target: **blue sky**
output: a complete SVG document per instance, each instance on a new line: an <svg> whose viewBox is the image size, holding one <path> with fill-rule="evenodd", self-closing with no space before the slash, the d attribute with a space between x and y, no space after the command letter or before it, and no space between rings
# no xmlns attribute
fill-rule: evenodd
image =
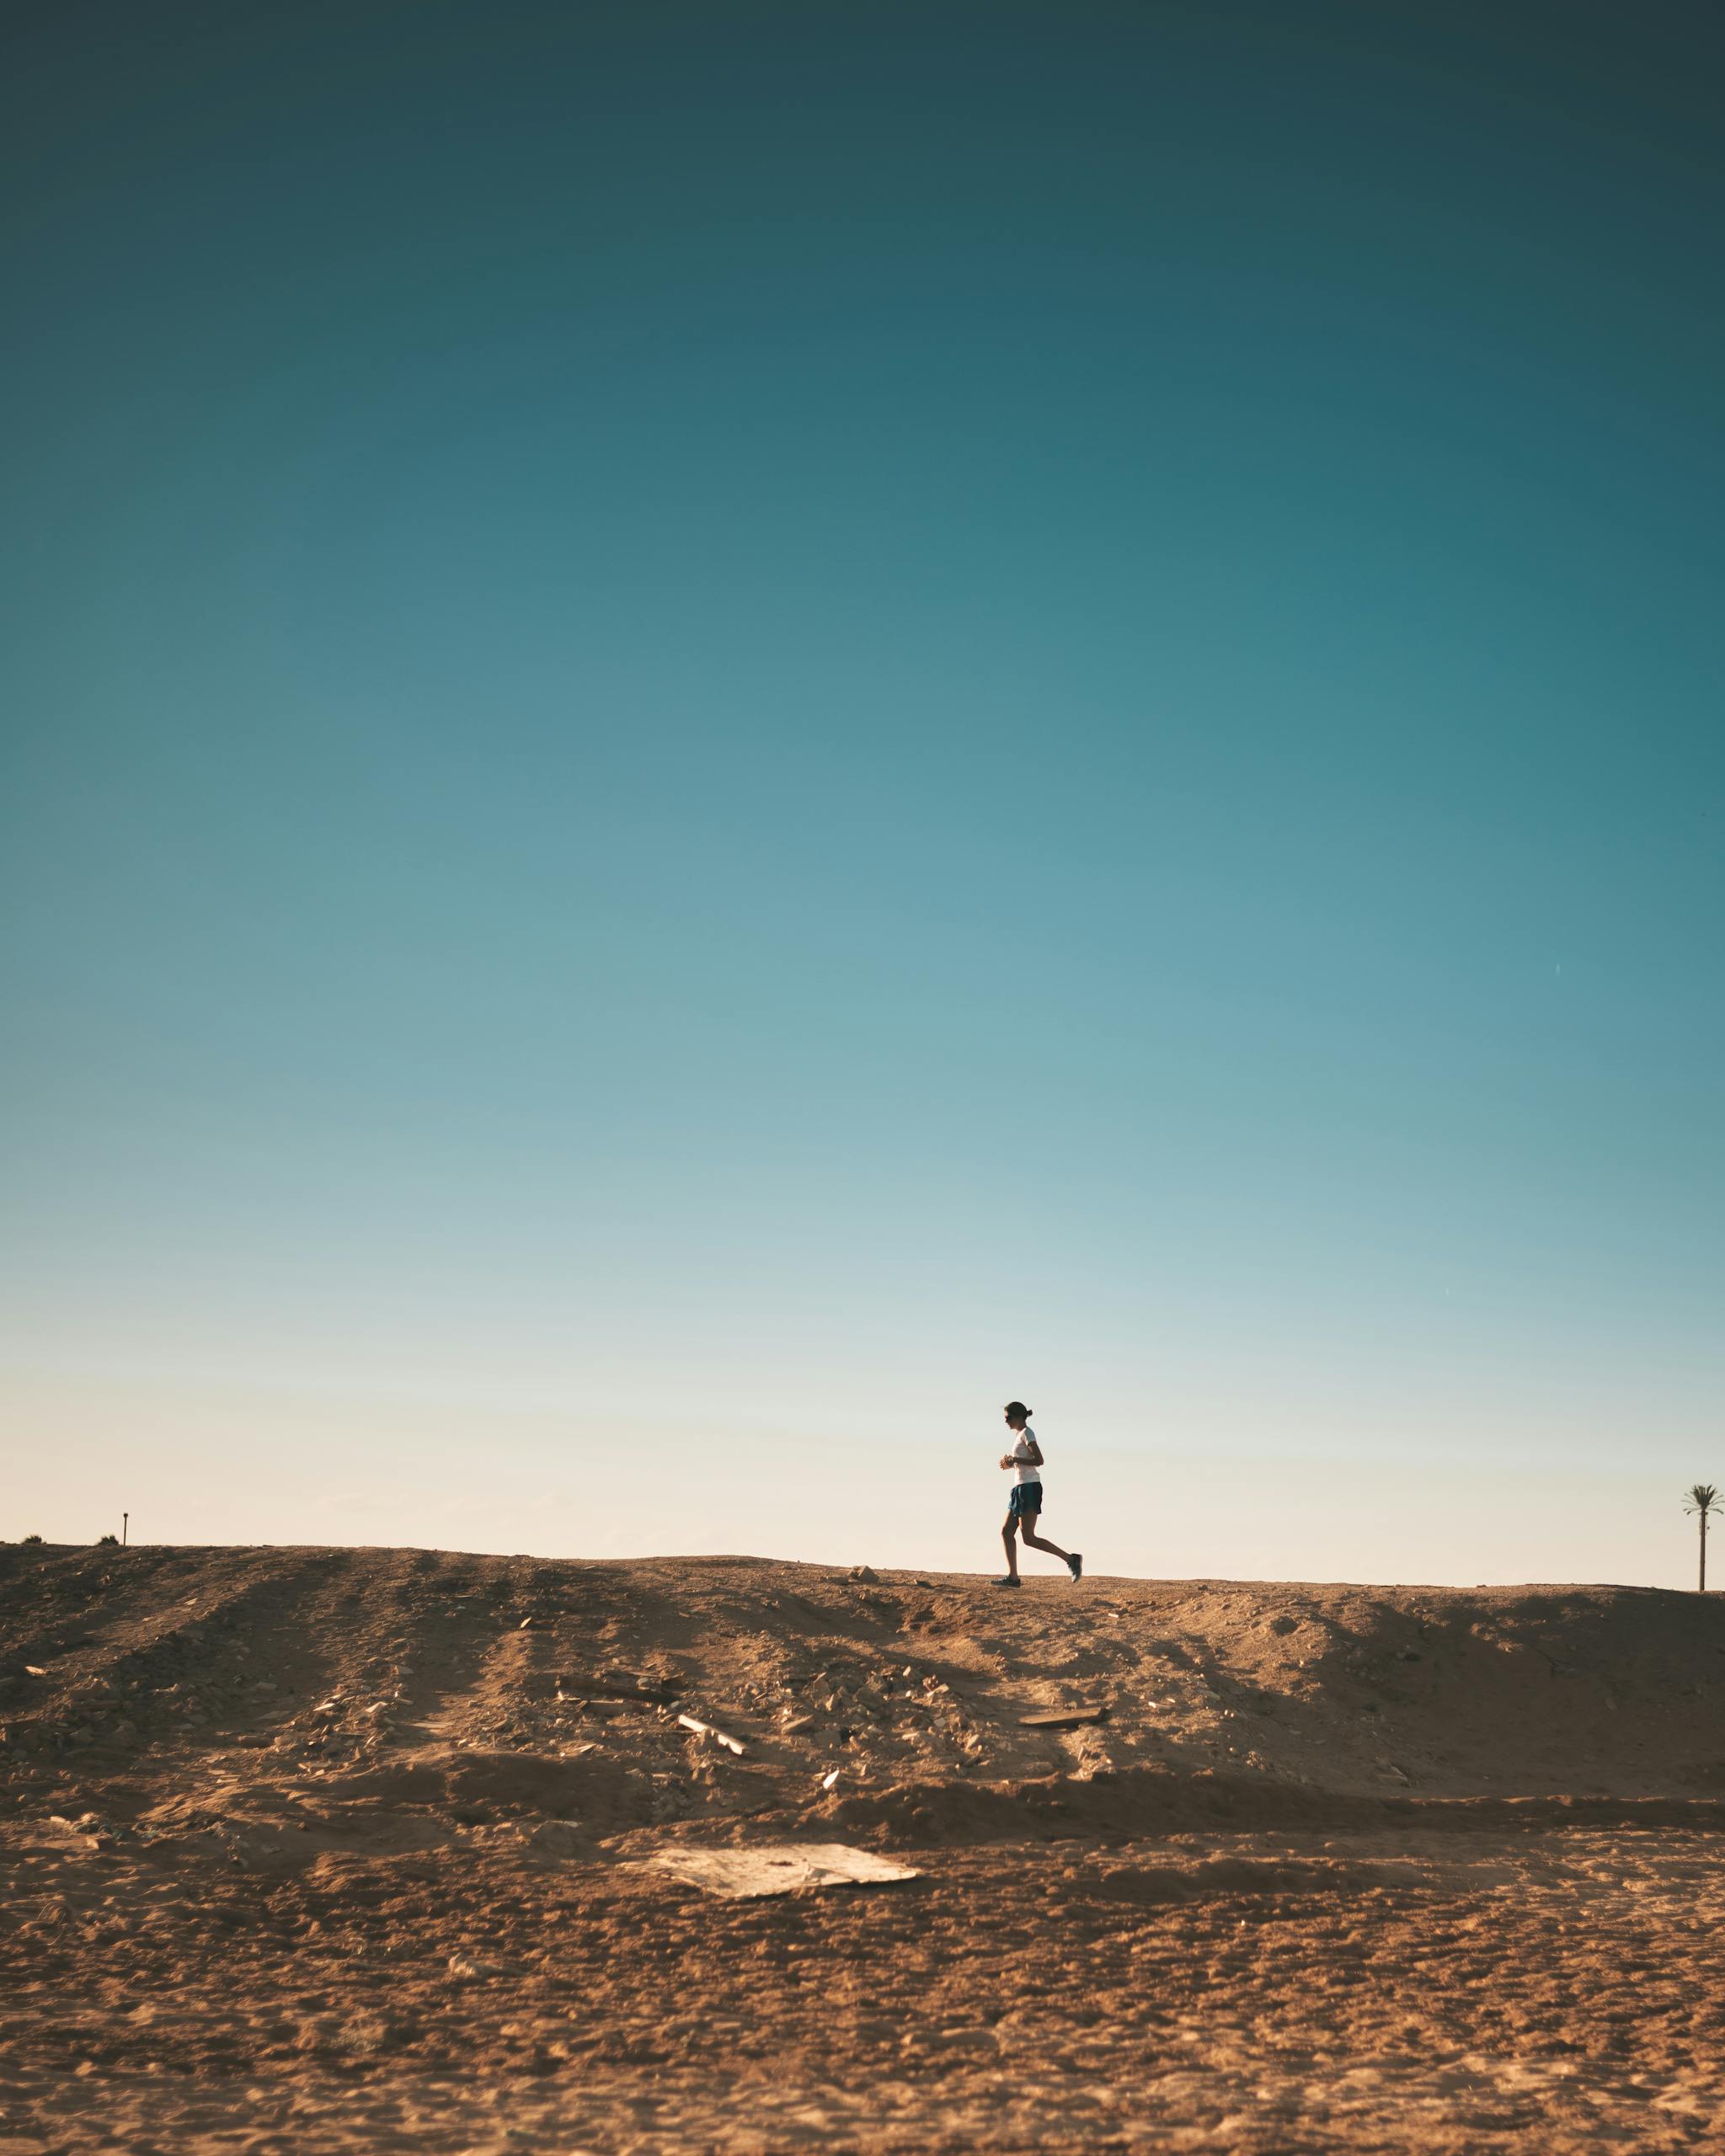
<svg viewBox="0 0 1725 2156"><path fill-rule="evenodd" d="M1050 1527L1105 1569L1391 1577L1688 1577L1681 1485L1722 1477L1721 740L1718 24L1701 9L1164 7L111 7L24 19L7 71L5 274L24 327L4 360L13 474L0 516L7 559L4 1394L29 1464L13 1532L96 1533L126 1501L156 1539L431 1541L569 1552L719 1548L929 1564L990 1562L999 1401L1028 1398L1050 1454Z"/></svg>

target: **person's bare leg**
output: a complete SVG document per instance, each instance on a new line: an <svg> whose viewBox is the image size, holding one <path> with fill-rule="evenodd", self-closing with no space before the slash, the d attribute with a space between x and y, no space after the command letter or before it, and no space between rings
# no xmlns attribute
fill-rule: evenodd
<svg viewBox="0 0 1725 2156"><path fill-rule="evenodd" d="M1055 1555L1065 1563L1070 1564L1070 1554L1051 1541L1041 1537L1035 1530L1039 1523L1039 1513L1030 1516L1029 1519L1021 1524L1022 1538L1026 1546Z"/></svg>
<svg viewBox="0 0 1725 2156"><path fill-rule="evenodd" d="M1007 1577L1017 1578L1017 1550L1016 1535L1017 1523L1015 1516L1009 1514L1003 1525L1002 1540L1005 1547Z"/></svg>

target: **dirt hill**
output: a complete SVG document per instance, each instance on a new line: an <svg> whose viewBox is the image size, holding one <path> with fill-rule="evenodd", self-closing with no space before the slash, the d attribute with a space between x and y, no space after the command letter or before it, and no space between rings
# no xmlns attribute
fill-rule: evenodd
<svg viewBox="0 0 1725 2156"><path fill-rule="evenodd" d="M1604 2143L1699 2148L1725 2098L1725 1876L1717 1860L1725 1817L1725 1605L1692 1596L1606 1587L1473 1591L1042 1577L1014 1595L974 1577L873 1573L727 1558L583 1563L391 1550L64 1549L0 1546L0 1714L7 1765L0 1826L0 2149L20 2156L123 2147L130 2156L337 2156L411 2148L416 2156L710 2156L1156 2147L1262 2156L1312 2151L1591 2156ZM731 1903L686 1883L713 1844L737 1854L793 1840L890 1857L899 1884Z"/></svg>
<svg viewBox="0 0 1725 2156"><path fill-rule="evenodd" d="M1263 1818L1310 1817L1339 1798L1664 1799L1725 1794L1725 1600L1616 1587L1448 1589L1038 1578L1016 1596L969 1576L880 1575L738 1558L562 1562L413 1550L143 1548L125 1550L0 1548L0 1702L16 1792L28 1801L77 1787L117 1814L167 1824L190 1801L266 1819L313 1780L393 1821L483 1812L562 1820L598 1838L636 1828L785 1812L929 1840L1041 1831L1039 1783L1129 1828L1246 1806ZM1063 1729L1025 1726L1027 1716L1097 1707L1107 1718ZM680 1724L682 1713L739 1739L742 1755Z"/></svg>

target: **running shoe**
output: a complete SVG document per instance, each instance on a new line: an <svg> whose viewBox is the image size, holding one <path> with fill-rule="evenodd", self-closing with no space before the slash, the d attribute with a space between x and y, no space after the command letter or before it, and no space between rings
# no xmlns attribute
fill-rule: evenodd
<svg viewBox="0 0 1725 2156"><path fill-rule="evenodd" d="M1070 1554L1067 1561L1071 1579L1076 1582L1081 1577L1083 1560L1081 1553L1074 1552Z"/></svg>

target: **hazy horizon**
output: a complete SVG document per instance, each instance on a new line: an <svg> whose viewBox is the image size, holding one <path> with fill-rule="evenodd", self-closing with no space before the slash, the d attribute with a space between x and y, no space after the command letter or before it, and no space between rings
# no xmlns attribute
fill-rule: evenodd
<svg viewBox="0 0 1725 2156"><path fill-rule="evenodd" d="M3 87L10 469L0 974L7 1005L0 1397L14 1462L0 1534L160 1540L388 1542L587 1556L686 1550L987 1570L999 1550L1001 1402L1029 1401L1048 1456L1049 1530L1101 1571L1194 1577L1693 1583L1687 1485L1725 1478L1721 516L1719 20L1689 9L1022 5L806 9L96 4L15 22Z"/></svg>

